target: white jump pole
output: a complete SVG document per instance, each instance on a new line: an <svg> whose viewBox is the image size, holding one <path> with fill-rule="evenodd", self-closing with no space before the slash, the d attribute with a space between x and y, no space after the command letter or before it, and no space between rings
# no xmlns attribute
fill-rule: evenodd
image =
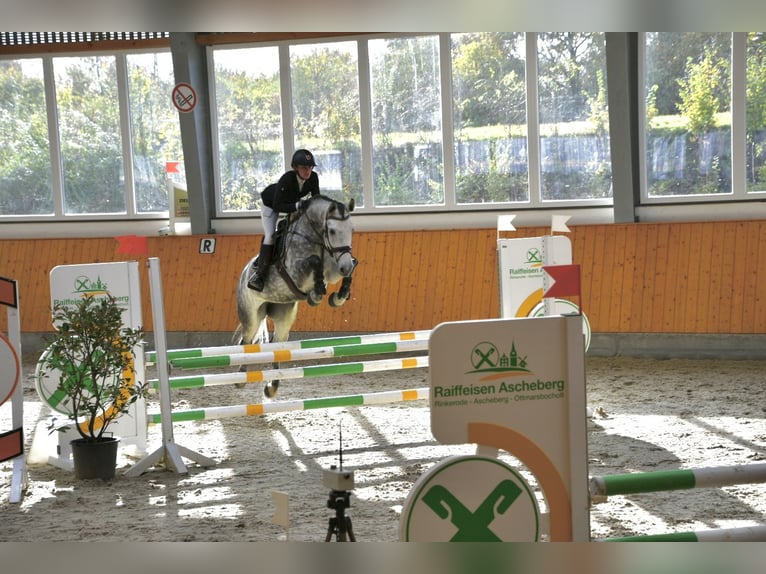
<svg viewBox="0 0 766 574"><path fill-rule="evenodd" d="M173 436L173 425L171 417L172 408L170 396L169 371L162 288L159 258L148 258L150 291L154 329L155 347L157 351L157 365L162 423L162 446L127 470L123 475L137 477L163 459L167 467L182 475L188 472L181 456L191 459L204 467L214 466L218 464L213 460L175 443Z"/></svg>
<svg viewBox="0 0 766 574"><path fill-rule="evenodd" d="M11 301L5 302L7 309L8 340L13 348L21 366L21 329L18 302L17 280L3 279L9 286L13 293ZM28 481L25 453L23 452L14 458L9 501L15 504L20 502ZM21 380L15 387L11 396L12 425L14 429L23 429L23 393Z"/></svg>

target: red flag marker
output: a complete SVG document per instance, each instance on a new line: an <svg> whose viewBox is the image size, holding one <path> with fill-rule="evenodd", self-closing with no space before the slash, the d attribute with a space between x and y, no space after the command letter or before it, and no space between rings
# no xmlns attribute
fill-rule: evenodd
<svg viewBox="0 0 766 574"><path fill-rule="evenodd" d="M0 304L6 305L14 308L18 307L17 293L16 290L16 282L13 280L0 277Z"/></svg>
<svg viewBox="0 0 766 574"><path fill-rule="evenodd" d="M16 457L23 453L23 433L21 428L0 434L0 462L6 461Z"/></svg>
<svg viewBox="0 0 766 574"><path fill-rule="evenodd" d="M119 236L114 238L120 243L116 253L134 254L137 255L144 255L148 254L148 250L147 237L145 236L127 235L129 236Z"/></svg>
<svg viewBox="0 0 766 574"><path fill-rule="evenodd" d="M575 264L569 265L543 266L544 271L548 273L555 281L553 285L543 294L543 298L571 296L580 296L580 266Z"/></svg>

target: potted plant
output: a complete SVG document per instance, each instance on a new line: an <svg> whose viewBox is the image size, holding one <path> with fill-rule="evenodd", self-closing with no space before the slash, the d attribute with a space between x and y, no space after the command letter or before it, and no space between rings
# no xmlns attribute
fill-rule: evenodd
<svg viewBox="0 0 766 574"><path fill-rule="evenodd" d="M112 422L129 411L130 406L140 397L145 396L147 386L135 380L135 348L143 341L143 330L124 327L122 319L122 309L114 297L108 294L102 297L86 296L71 305L55 304L52 310L53 323L57 330L54 335L45 337L49 345L40 361L40 368L57 382L56 391L66 404L66 411L80 437L71 441L75 477L112 479L115 474L118 439L108 430ZM58 427L55 419L50 427L65 430L68 426Z"/></svg>

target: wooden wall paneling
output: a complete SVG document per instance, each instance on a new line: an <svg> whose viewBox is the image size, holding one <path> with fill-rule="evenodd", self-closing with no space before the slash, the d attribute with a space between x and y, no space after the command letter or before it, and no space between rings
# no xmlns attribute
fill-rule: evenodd
<svg viewBox="0 0 766 574"><path fill-rule="evenodd" d="M399 277L390 277L391 269L391 260L397 259L402 256L393 252L393 244L394 234L386 232L373 234L376 242L373 256L368 256L360 265L363 279L360 303L357 308L358 315L355 316L355 323L372 331L382 332L391 331L394 323L389 310L395 308L396 292L402 288ZM391 285L395 285L395 290L391 290Z"/></svg>
<svg viewBox="0 0 766 574"><path fill-rule="evenodd" d="M397 299L395 316L398 321L398 326L392 330L397 331L414 328L414 307L416 303L418 290L417 275L422 253L420 249L420 232L411 232L406 237L399 250L398 275L401 281L401 289ZM390 278L388 286L392 287L397 283Z"/></svg>
<svg viewBox="0 0 766 574"><path fill-rule="evenodd" d="M698 291L700 283L701 261L700 263L701 251L701 242L702 232L700 223L682 224L689 229L688 257L689 261L682 320L683 320L681 332L694 332L697 327L697 323L696 319L699 314L698 301Z"/></svg>
<svg viewBox="0 0 766 574"><path fill-rule="evenodd" d="M34 284L39 281L30 270L34 263L34 242L17 240L0 241L0 276L16 280L18 293L19 315L22 331L26 330L29 325L33 324L32 318L39 313L32 311L35 306L39 307L41 298ZM8 327L7 320L7 313L0 306L0 330L6 332Z"/></svg>
<svg viewBox="0 0 766 574"><path fill-rule="evenodd" d="M496 250L488 249L483 231L474 229L471 234L471 242L473 246L469 256L472 261L472 269L469 274L471 278L471 297L466 299L468 305L464 312L464 316L468 320L479 320L489 318L486 312L487 298L488 294L485 289L487 282L487 274L492 272L489 268L496 258Z"/></svg>
<svg viewBox="0 0 766 574"><path fill-rule="evenodd" d="M465 230L462 234L464 238L463 247L465 254L465 266L458 270L458 274L462 279L463 288L461 297L459 297L460 309L456 320L473 320L474 299L481 296L480 277L477 276L476 271L478 264L484 255L480 252L480 248L477 236L473 230Z"/></svg>
<svg viewBox="0 0 766 574"><path fill-rule="evenodd" d="M758 333L766 333L766 222L762 221L757 224L759 230L757 234L758 242L758 257L755 266L757 273L755 280L756 287L752 310L754 321L753 329L749 332Z"/></svg>
<svg viewBox="0 0 766 574"><path fill-rule="evenodd" d="M638 324L638 332L644 332L651 328L652 310L655 304L655 300L654 296L655 290L655 274L657 250L657 227L653 224L642 224L645 232L643 239L645 247L642 277L641 304L640 320Z"/></svg>
<svg viewBox="0 0 766 574"><path fill-rule="evenodd" d="M633 269L630 283L625 291L631 294L627 298L630 302L630 312L625 327L627 332L640 332L643 301L645 296L644 287L644 280L646 257L646 239L648 226L641 224L634 224L634 246Z"/></svg>
<svg viewBox="0 0 766 574"><path fill-rule="evenodd" d="M732 223L733 229L730 233L733 238L733 242L730 248L731 270L729 287L731 295L729 328L730 332L743 333L743 317L746 269L746 255L750 232L749 226L740 221Z"/></svg>
<svg viewBox="0 0 766 574"><path fill-rule="evenodd" d="M610 332L618 329L612 322L612 301L618 300L622 292L622 282L620 278L620 271L622 255L617 249L616 242L616 228L601 226L604 232L601 248L601 263L600 268L601 286L598 304L599 320L605 331Z"/></svg>
<svg viewBox="0 0 766 574"><path fill-rule="evenodd" d="M746 333L758 332L757 323L754 311L756 300L764 286L758 284L759 272L759 247L763 242L763 234L766 230L766 226L749 224L747 227L748 231L746 245L742 252L738 252L737 259L743 263L742 307L741 332ZM761 332L766 332L765 324ZM766 276L761 278L766 281Z"/></svg>
<svg viewBox="0 0 766 574"><path fill-rule="evenodd" d="M409 328L420 328L423 324L423 314L426 298L430 296L436 287L428 277L431 261L436 256L431 240L433 232L429 231L416 231L411 234L412 238L410 242L408 257L409 258L408 273L410 280L410 299L405 306L405 321Z"/></svg>
<svg viewBox="0 0 766 574"><path fill-rule="evenodd" d="M409 279L409 297L407 302L404 306L405 323L408 329L419 328L418 318L422 313L426 297L433 288L429 281L425 279L425 273L428 269L428 260L431 254L427 238L431 235L431 231L414 231L411 235L408 257L409 262L406 266Z"/></svg>
<svg viewBox="0 0 766 574"><path fill-rule="evenodd" d="M654 267L651 279L653 291L650 321L648 323L653 332L665 332L665 318L668 314L672 314L672 308L667 308L667 288L668 260L670 247L670 227L666 225L656 226L652 234L655 239L656 245L654 259Z"/></svg>
<svg viewBox="0 0 766 574"><path fill-rule="evenodd" d="M695 300L696 308L696 313L693 332L706 333L711 331L710 326L712 317L717 317L717 313L711 315L711 285L713 266L712 256L713 240L713 227L706 223L701 223L696 226L699 231L699 239L698 239L700 250L699 255L698 286Z"/></svg>
<svg viewBox="0 0 766 574"><path fill-rule="evenodd" d="M687 311L690 289L689 285L691 273L691 256L692 234L692 225L688 224L681 224L676 226L678 230L678 244L673 247L676 254L677 265L670 275L674 282L674 299L673 332L683 332L686 324Z"/></svg>
<svg viewBox="0 0 766 574"><path fill-rule="evenodd" d="M605 263L605 245L607 242L607 232L605 226L597 225L591 232L590 242L593 244L590 251L591 267L590 289L591 299L589 318L594 325L598 325L600 330L608 330L608 302L607 297L603 290L605 283L604 277Z"/></svg>
<svg viewBox="0 0 766 574"><path fill-rule="evenodd" d="M766 221L754 221L599 225L575 226L572 232L573 262L581 265L582 304L594 332L766 333ZM352 300L336 310L324 304L316 308L301 307L295 330L392 331L420 328L429 329L444 321L498 317L499 297L496 230L490 229L358 233L355 239L355 254L361 261L352 290ZM162 263L166 323L170 331L214 331L226 336L236 325L234 291L240 270L260 240L260 236L219 236L215 255L199 254L200 237L183 236L149 237L149 257L157 256ZM23 332L50 332L49 270L58 265L130 260L137 256L118 253L115 238L0 240L0 274L18 280ZM139 257L145 330L153 330L145 257ZM534 237L550 233L549 228L538 226L505 233L506 237Z"/></svg>
<svg viewBox="0 0 766 574"><path fill-rule="evenodd" d="M347 302L352 304L353 320L354 331L360 331L385 332L385 315L390 296L388 289L390 284L387 275L387 258L394 256L387 251L388 247L388 235L380 231L362 235L362 240L354 239L354 251L359 263L354 273L354 278L352 284L352 300ZM357 251L356 246L361 242L361 249Z"/></svg>
<svg viewBox="0 0 766 574"><path fill-rule="evenodd" d="M455 310L456 304L462 297L462 290L457 286L458 278L465 275L465 269L461 262L461 242L460 235L453 232L444 232L444 241L446 246L444 250L444 281L439 285L439 289L442 293L442 305L431 319L432 326L426 328L432 329L442 322L456 319L458 315Z"/></svg>
<svg viewBox="0 0 766 574"><path fill-rule="evenodd" d="M604 271L605 283L602 288L602 294L606 303L606 309L603 319L605 326L605 332L619 332L621 316L621 299L623 295L623 288L625 264L626 230L625 225L610 229L610 236L607 242L611 247L607 250L604 263Z"/></svg>
<svg viewBox="0 0 766 574"><path fill-rule="evenodd" d="M709 294L708 317L704 324L704 328L709 332L719 333L725 312L722 304L728 305L728 301L724 304L721 297L722 289L722 274L723 270L722 266L724 257L723 253L724 233L725 229L724 225L705 225L710 228L711 245L709 263Z"/></svg>
<svg viewBox="0 0 766 574"><path fill-rule="evenodd" d="M445 256L448 248L448 239L443 231L431 231L424 246L427 251L424 262L425 273L421 273L419 280L423 282L420 289L423 300L416 310L417 315L416 325L423 329L430 329L434 327L432 318L441 314L445 304L445 288L447 284Z"/></svg>
<svg viewBox="0 0 766 574"><path fill-rule="evenodd" d="M483 245L482 252L487 254L484 260L482 276L482 289L481 306L477 313L478 318L499 318L499 310L496 304L498 300L498 275L496 241L496 232L493 228L488 230L481 230L480 238Z"/></svg>
<svg viewBox="0 0 766 574"><path fill-rule="evenodd" d="M633 291L635 287L634 280L637 263L636 264L637 250L641 247L639 244L638 234L639 226L631 224L621 226L625 236L625 248L623 252L622 277L622 286L619 293L620 315L620 319L618 323L618 331L629 328L633 314L637 306L634 303Z"/></svg>
<svg viewBox="0 0 766 574"><path fill-rule="evenodd" d="M576 259L573 246L573 263L579 263L581 267L581 303L583 310L587 316L592 328L598 325L597 317L593 317L598 295L594 293L593 281L595 256L594 251L595 247L592 239L595 230L595 226L583 226L580 252L580 256ZM598 315L597 309L594 315Z"/></svg>
<svg viewBox="0 0 766 574"><path fill-rule="evenodd" d="M40 320L35 322L34 332L51 332L53 328L51 323L50 308L51 304L50 273L53 268L58 265L69 264L64 258L66 249L65 242L58 242L47 240L33 240L32 252L29 256L29 267L22 271L32 282L37 307L30 309L26 308L22 310L22 326L25 322L23 314L34 313Z"/></svg>
<svg viewBox="0 0 766 574"><path fill-rule="evenodd" d="M409 263L408 253L409 249L407 234L390 232L385 235L386 255L381 263L383 267L384 279L379 290L370 294L373 298L370 303L374 304L375 297L381 297L381 308L382 332L390 332L408 329L403 319L406 309L406 301L409 296L410 290L405 266Z"/></svg>
<svg viewBox="0 0 766 574"><path fill-rule="evenodd" d="M730 332L732 323L733 307L736 298L734 280L735 246L737 242L737 235L738 227L736 223L726 222L720 227L721 245L720 251L721 255L718 267L720 276L719 285L719 297L720 317L717 332L722 333Z"/></svg>
<svg viewBox="0 0 766 574"><path fill-rule="evenodd" d="M181 236L173 239L177 239L178 247L171 256L171 268L167 271L173 271L176 277L186 278L180 282L169 283L174 286L168 302L172 304L171 314L175 319L179 331L192 332L196 330L205 331L205 325L201 313L201 307L209 296L208 277L211 271L203 268L197 254L197 246L198 238L191 236ZM195 240L193 245L189 240ZM164 280L163 285L168 283Z"/></svg>

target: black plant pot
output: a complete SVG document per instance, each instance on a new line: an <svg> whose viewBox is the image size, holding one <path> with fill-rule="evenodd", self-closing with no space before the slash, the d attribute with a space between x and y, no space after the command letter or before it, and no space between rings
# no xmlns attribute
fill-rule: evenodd
<svg viewBox="0 0 766 574"><path fill-rule="evenodd" d="M75 477L82 479L93 479L100 478L106 480L114 478L116 469L116 463L119 438L113 437L104 437L99 440L93 441L82 438L70 440L73 459Z"/></svg>

